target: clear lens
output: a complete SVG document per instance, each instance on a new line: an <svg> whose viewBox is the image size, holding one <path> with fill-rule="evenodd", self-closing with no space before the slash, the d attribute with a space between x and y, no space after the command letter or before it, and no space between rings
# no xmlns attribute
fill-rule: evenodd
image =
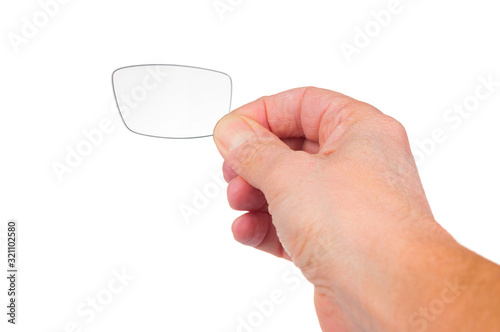
<svg viewBox="0 0 500 332"><path fill-rule="evenodd" d="M204 137L212 135L213 129L218 120L230 111L231 104L232 86L231 78L227 74L206 69L174 65L141 65L121 68L113 72L113 85L115 96L120 113L127 128L136 133L151 136L167 138L187 138Z"/></svg>

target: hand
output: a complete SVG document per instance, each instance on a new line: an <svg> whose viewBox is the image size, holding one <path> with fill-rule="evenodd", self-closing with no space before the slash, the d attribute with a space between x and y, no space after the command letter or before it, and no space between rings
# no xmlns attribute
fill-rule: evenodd
<svg viewBox="0 0 500 332"><path fill-rule="evenodd" d="M225 178L228 182L228 202L233 209L249 212L234 221L232 228L235 239L244 244L293 261L315 288L315 305L322 329L326 331L399 331L448 330L456 321L455 313L463 313L469 297L465 293L476 289L471 267L484 271L487 280L494 280L500 276L498 267L463 248L435 221L423 190L404 128L400 123L371 106L335 92L314 88L301 88L257 100L238 109L219 121L214 131L214 140L225 161L223 168ZM447 283L456 283L454 298L439 315L419 311L422 307L426 308L443 293ZM470 319L455 329L477 326L477 319Z"/></svg>

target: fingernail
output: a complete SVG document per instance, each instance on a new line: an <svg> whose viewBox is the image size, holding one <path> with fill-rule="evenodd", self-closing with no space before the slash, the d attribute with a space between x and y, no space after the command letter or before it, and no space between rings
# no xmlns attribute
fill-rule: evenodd
<svg viewBox="0 0 500 332"><path fill-rule="evenodd" d="M231 151L235 149L250 138L255 136L255 132L246 120L245 120L240 116L232 115L228 115L221 119L217 125L214 131L214 138L222 144L227 150Z"/></svg>

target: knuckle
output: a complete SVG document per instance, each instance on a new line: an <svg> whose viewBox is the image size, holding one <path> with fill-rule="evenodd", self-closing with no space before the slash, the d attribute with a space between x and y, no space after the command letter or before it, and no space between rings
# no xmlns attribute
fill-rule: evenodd
<svg viewBox="0 0 500 332"><path fill-rule="evenodd" d="M265 157L266 153L264 152L270 147L271 143L270 140L265 139L256 136L249 139L245 142L235 151L236 155L237 163L235 171L238 173L251 167L257 162L262 161Z"/></svg>
<svg viewBox="0 0 500 332"><path fill-rule="evenodd" d="M407 141L408 137L407 132L405 128L400 122L393 118L389 116L386 116L384 128L387 132L396 138L400 140Z"/></svg>
<svg viewBox="0 0 500 332"><path fill-rule="evenodd" d="M308 280L316 284L320 284L330 266L334 263L337 252L335 244L337 242L334 235L330 232L326 231L324 225L320 225L310 224L303 228L301 238L297 240L297 245L294 249L293 256L296 264L302 271Z"/></svg>

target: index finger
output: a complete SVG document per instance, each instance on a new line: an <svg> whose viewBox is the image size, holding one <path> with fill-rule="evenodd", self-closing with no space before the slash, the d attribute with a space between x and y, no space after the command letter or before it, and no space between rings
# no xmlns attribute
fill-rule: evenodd
<svg viewBox="0 0 500 332"><path fill-rule="evenodd" d="M322 145L334 130L349 117L362 105L366 104L337 92L313 87L306 87L289 90L275 95L260 98L233 111L233 115L243 115L256 121L280 138L303 137L310 141L317 142Z"/></svg>

